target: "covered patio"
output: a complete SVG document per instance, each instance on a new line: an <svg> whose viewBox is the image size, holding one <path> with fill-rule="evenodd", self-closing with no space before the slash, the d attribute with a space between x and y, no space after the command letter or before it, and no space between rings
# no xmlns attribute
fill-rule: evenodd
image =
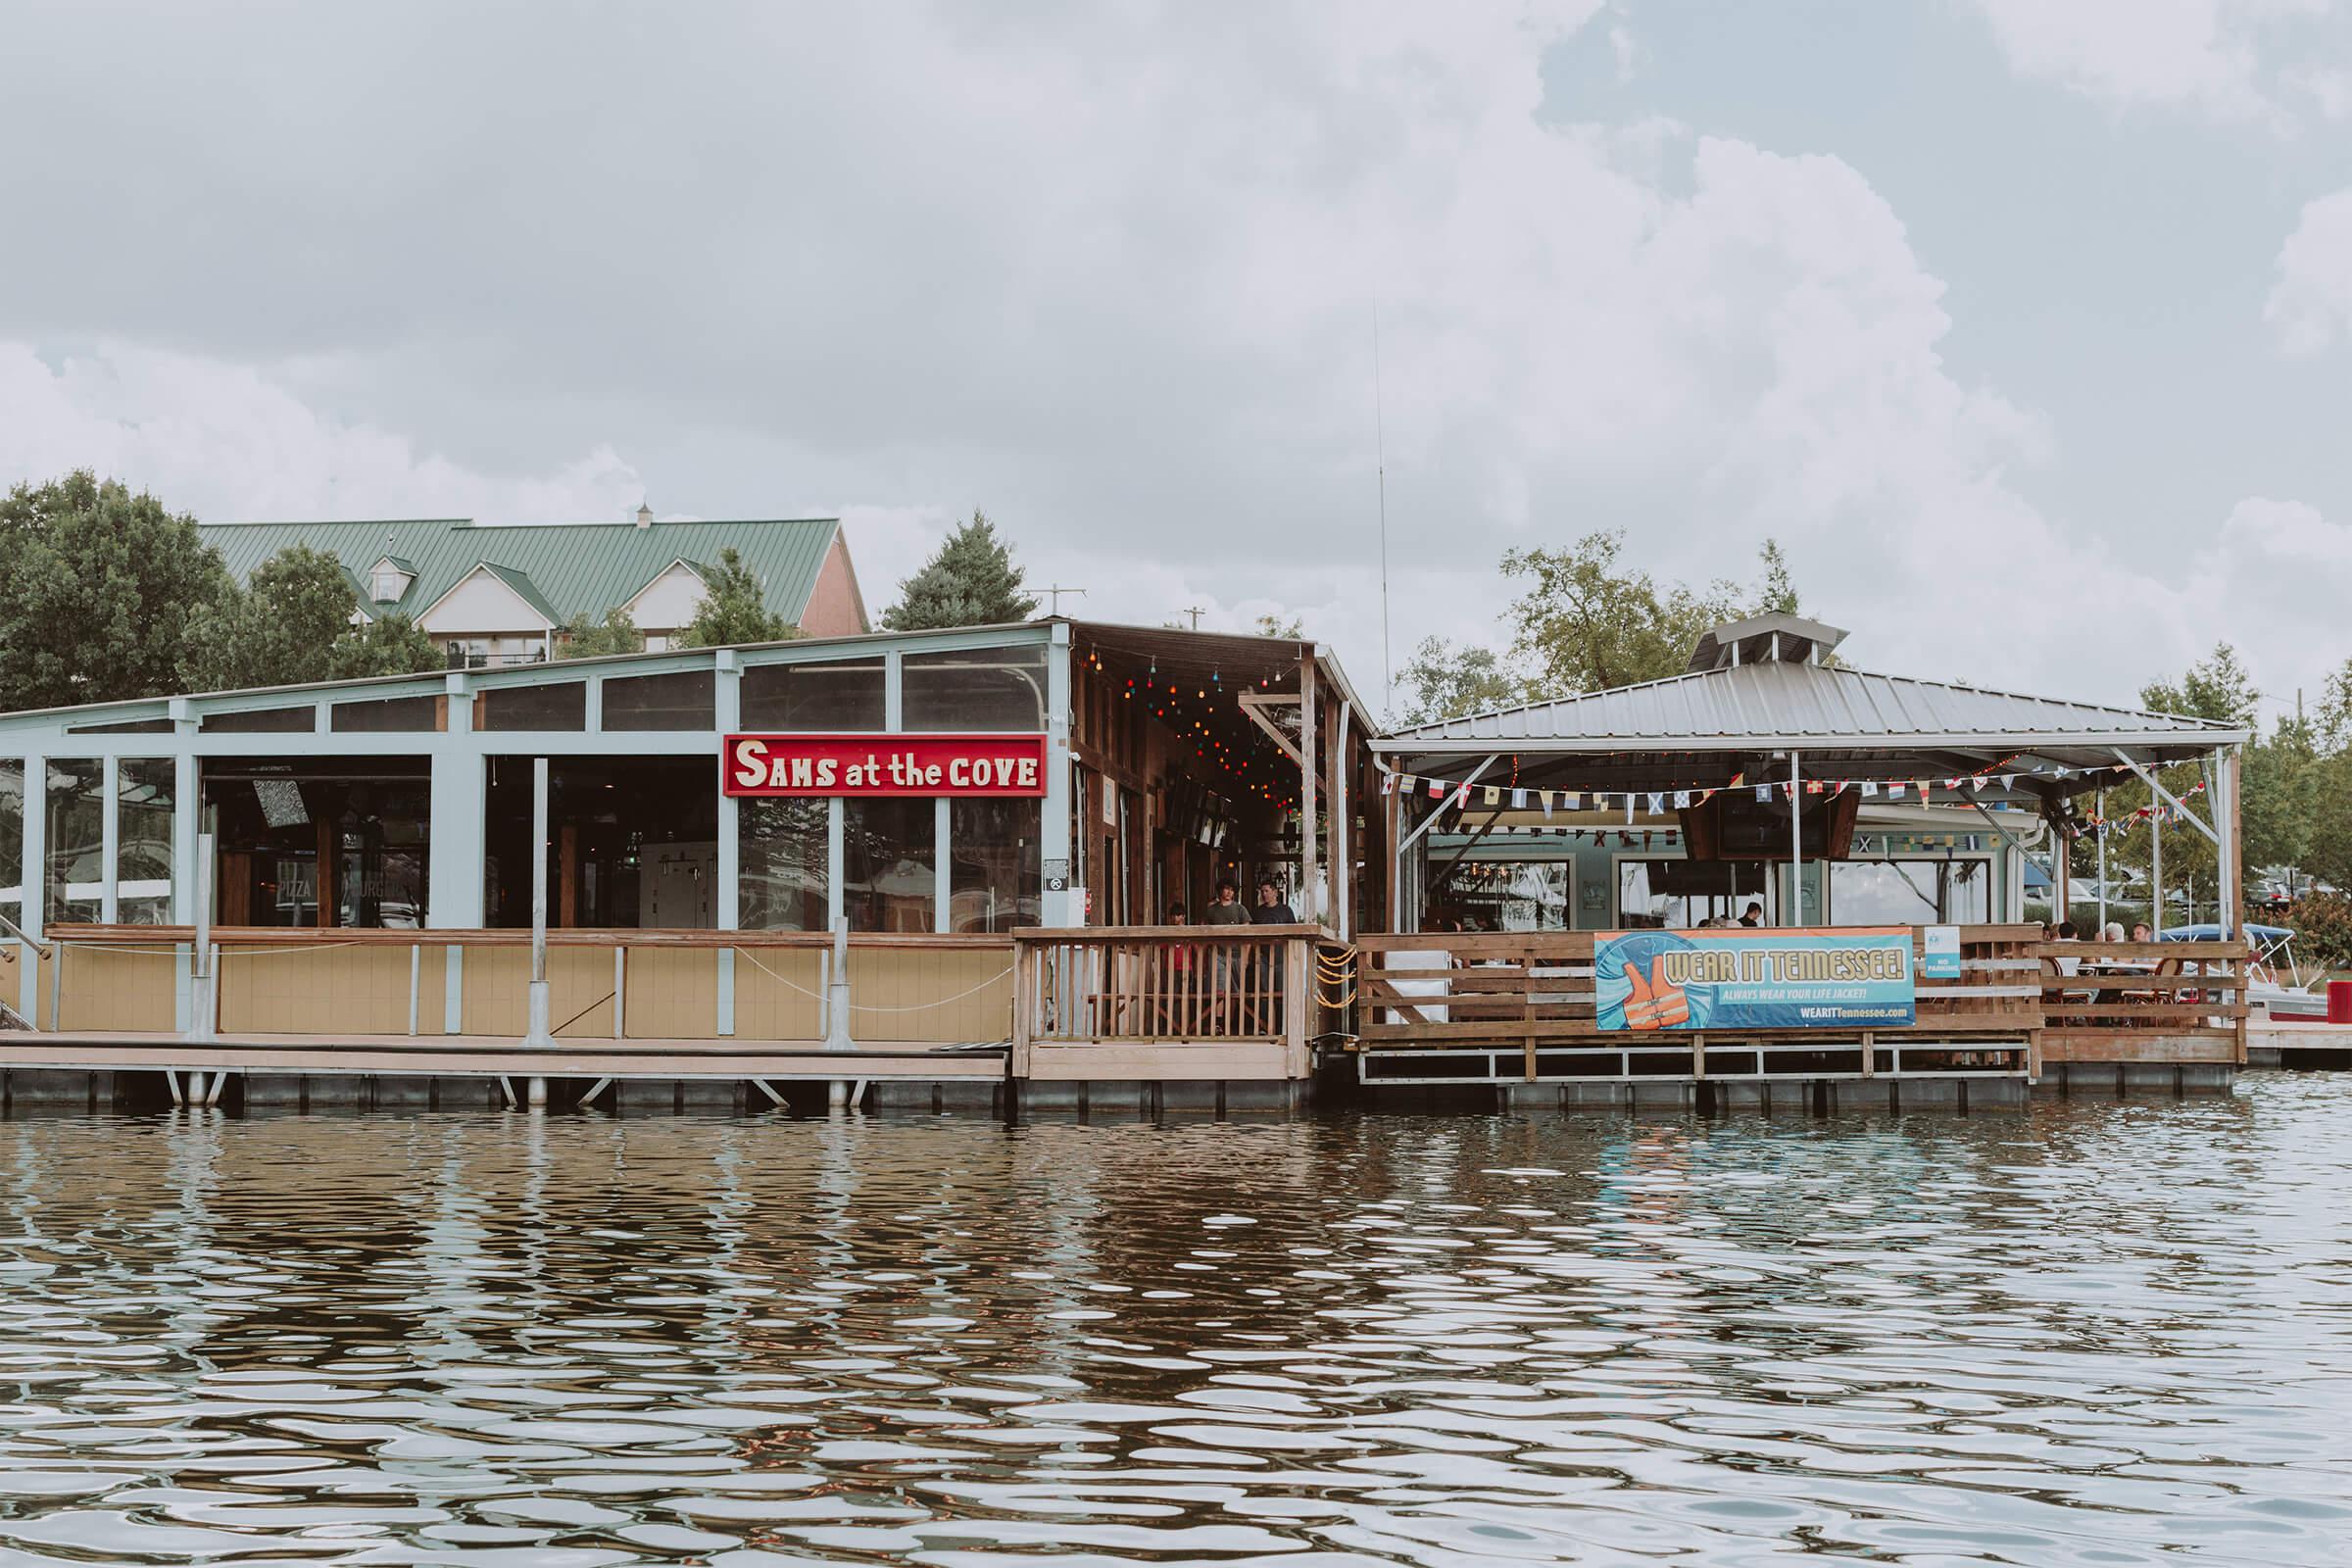
<svg viewBox="0 0 2352 1568"><path fill-rule="evenodd" d="M1379 738L1392 935L1363 940L1359 1065L1361 1076L1584 1081L2001 1076L2038 1081L2057 1064L2232 1066L2242 1058L2245 1004L2238 924L2237 752L2247 733L2199 719L1861 671L1833 657L1844 632L1795 615L1769 615L1718 627L1699 640L1682 676L1449 719ZM1918 979L1914 1021L1894 1028L1696 1031L1641 1038L1603 1027L1594 1007L1595 935L1729 925L1812 933L1908 926L1918 954L1933 929L1956 934L1958 974ZM2041 869L2062 911L2095 815L2089 797L2131 780L2146 785L2181 827L2213 841L2225 891L2219 941L2187 944L2056 943L2024 917L2029 866ZM2168 790L2159 769L2196 763L2196 784ZM1489 1054L1488 1068L1460 1066L1463 1052Z"/></svg>

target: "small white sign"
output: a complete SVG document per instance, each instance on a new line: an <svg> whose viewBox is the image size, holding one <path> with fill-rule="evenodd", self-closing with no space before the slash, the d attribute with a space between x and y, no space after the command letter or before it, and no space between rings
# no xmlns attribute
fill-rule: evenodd
<svg viewBox="0 0 2352 1568"><path fill-rule="evenodd" d="M1923 947L1920 973L1923 978L1955 980L1961 977L1960 934L1957 925L1936 925L1924 928Z"/></svg>

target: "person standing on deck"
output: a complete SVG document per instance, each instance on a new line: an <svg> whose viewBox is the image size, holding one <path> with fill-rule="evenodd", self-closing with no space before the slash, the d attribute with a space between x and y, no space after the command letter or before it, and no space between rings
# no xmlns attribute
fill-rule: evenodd
<svg viewBox="0 0 2352 1568"><path fill-rule="evenodd" d="M1284 899L1280 885L1270 873L1261 873L1256 884L1257 904L1250 912L1252 924L1296 924L1299 919L1291 905ZM1279 1031L1284 980L1281 947L1279 943L1263 944L1258 979L1266 999L1269 1028Z"/></svg>
<svg viewBox="0 0 2352 1568"><path fill-rule="evenodd" d="M1241 947L1234 943L1217 943L1210 946L1209 958L1212 1020L1220 1033L1231 1022L1234 995L1241 977ZM1209 926L1237 926L1250 924L1250 910L1240 902L1237 882L1225 877L1215 884L1214 899L1203 913L1202 923Z"/></svg>

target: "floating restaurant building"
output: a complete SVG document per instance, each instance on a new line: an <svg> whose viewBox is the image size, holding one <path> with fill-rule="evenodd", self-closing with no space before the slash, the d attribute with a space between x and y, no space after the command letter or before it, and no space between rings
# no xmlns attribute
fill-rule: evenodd
<svg viewBox="0 0 2352 1568"><path fill-rule="evenodd" d="M1828 661L1838 633L1774 616L1711 634L1685 678L1386 733L1327 651L1311 643L1065 620L691 650L0 714L0 984L23 1029L0 1036L0 1096L288 1103L768 1103L802 1097L947 1108L1075 1106L1092 1114L1292 1104L1313 1084L1386 1091L1477 1083L1533 1105L1601 1099L1999 1102L2035 1081L2178 1088L2223 1084L2243 1054L2242 944L2106 953L2114 975L2087 980L2020 920L2029 858L2047 858L2061 887L2082 799L2111 779L2194 758L2210 762L2212 825L2230 864L2236 731L2199 721L1870 675ZM1702 989L1623 1006L1627 936L1689 930L1753 904L1828 956L1773 951L1636 977L1779 963L1809 976L1861 960L1902 969L1900 1007L1767 1016ZM1205 924L1224 880L1251 901L1262 876L1296 914L1285 924Z"/></svg>

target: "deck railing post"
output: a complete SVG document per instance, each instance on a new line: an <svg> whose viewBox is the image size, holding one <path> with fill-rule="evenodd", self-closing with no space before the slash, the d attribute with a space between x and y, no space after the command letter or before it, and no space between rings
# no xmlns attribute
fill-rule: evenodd
<svg viewBox="0 0 2352 1568"><path fill-rule="evenodd" d="M616 941L613 953L613 1039L620 1040L625 1038L625 980L626 976L625 944Z"/></svg>
<svg viewBox="0 0 2352 1568"><path fill-rule="evenodd" d="M195 972L191 980L188 1041L203 1042L216 1038L218 984L217 956L212 935L215 840L212 833L202 833L197 836L191 891L194 916L194 937L191 952Z"/></svg>
<svg viewBox="0 0 2352 1568"><path fill-rule="evenodd" d="M407 1033L414 1038L418 1032L419 989L421 962L421 946L413 943L410 947L410 957Z"/></svg>
<svg viewBox="0 0 2352 1568"><path fill-rule="evenodd" d="M1011 1029L1008 1073L1015 1080L1024 1080L1029 1076L1032 1049L1032 1007L1037 979L1037 946L1015 935L1014 954Z"/></svg>
<svg viewBox="0 0 2352 1568"><path fill-rule="evenodd" d="M527 1010L527 1031L523 1045L536 1048L552 1047L550 990L547 975L547 925L548 904L547 865L549 804L549 760L545 757L533 758L532 837L532 905L531 964ZM534 1109L544 1103L544 1087L533 1079Z"/></svg>

